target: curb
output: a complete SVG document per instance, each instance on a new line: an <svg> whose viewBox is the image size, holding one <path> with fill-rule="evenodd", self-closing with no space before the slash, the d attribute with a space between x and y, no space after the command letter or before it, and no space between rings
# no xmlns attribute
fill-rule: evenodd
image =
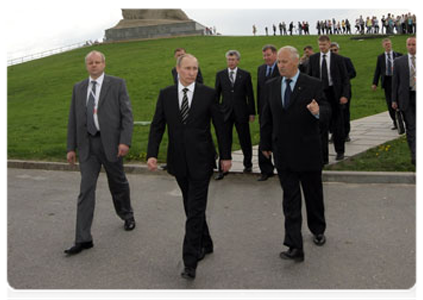
<svg viewBox="0 0 423 300"><path fill-rule="evenodd" d="M323 176L322 178L323 182L333 182L356 183L358 184L363 183L375 183L412 184L416 184L416 174L412 172L365 172L343 171L323 171ZM51 170L60 171L79 171L79 165L71 166L66 163L54 162L34 161L12 160L8 160L8 168L33 169ZM166 174L168 173L160 169L156 172L150 172L145 164L125 164L124 169L127 174L137 174L160 175ZM241 172L230 172L232 173L244 176L259 175L257 174L244 174Z"/></svg>

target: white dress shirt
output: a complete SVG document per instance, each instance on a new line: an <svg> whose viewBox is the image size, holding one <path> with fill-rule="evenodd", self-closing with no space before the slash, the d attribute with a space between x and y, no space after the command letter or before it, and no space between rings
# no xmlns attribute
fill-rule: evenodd
<svg viewBox="0 0 423 300"><path fill-rule="evenodd" d="M323 60L323 55L326 55L327 73L328 73L328 82L329 86L333 86L333 83L330 70L331 56L331 51L326 52L328 53L324 53L320 52L320 68L321 68Z"/></svg>
<svg viewBox="0 0 423 300"><path fill-rule="evenodd" d="M233 69L228 68L228 73L229 79L229 81L231 77L230 75L232 71L234 74L233 76L234 80L234 84L236 80L237 71L238 69L236 66L236 68L232 70Z"/></svg>
<svg viewBox="0 0 423 300"><path fill-rule="evenodd" d="M96 92L94 96L95 101L94 108L94 123L98 131L100 131L100 127L99 125L97 112L99 99L100 99L100 96L102 85L104 78L104 72L102 75L95 80L90 77L89 78L89 83L87 91L87 100L86 104L88 104L89 95L90 95L92 88L92 81L96 81Z"/></svg>
<svg viewBox="0 0 423 300"><path fill-rule="evenodd" d="M408 57L409 68L410 84L410 89L411 87L414 92L416 90L416 86L415 82L413 87L412 83L412 79L413 69L414 67L414 73L416 73L416 65L413 67L412 61L411 59L412 55L408 53L407 55ZM416 55L414 55L415 65L416 63L417 65L416 59Z"/></svg>
<svg viewBox="0 0 423 300"><path fill-rule="evenodd" d="M193 83L185 87L179 80L178 89L178 93L179 109L181 109L183 99L184 95L183 89L186 88L188 88L187 94L188 102L188 107L191 108L192 101L193 97L194 89L195 91L195 86L196 82L194 81Z"/></svg>
<svg viewBox="0 0 423 300"><path fill-rule="evenodd" d="M391 50L390 52L386 52L385 53L385 61L386 71L386 75L388 75L388 60L390 60L392 70L391 68L390 76L394 75L393 74L393 72L394 60L393 51ZM389 53L390 57L390 59L388 57L388 53Z"/></svg>

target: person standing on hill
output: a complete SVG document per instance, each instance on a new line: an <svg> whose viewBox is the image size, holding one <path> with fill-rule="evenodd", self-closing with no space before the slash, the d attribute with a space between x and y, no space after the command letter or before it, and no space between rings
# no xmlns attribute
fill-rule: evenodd
<svg viewBox="0 0 423 300"><path fill-rule="evenodd" d="M64 252L69 255L77 254L86 249L94 247L91 231L95 204L95 193L98 176L102 165L106 171L109 187L117 215L124 221L124 229L128 231L133 230L136 226L133 210L131 206L129 183L125 175L123 165L123 157L127 155L131 142L133 127L132 109L124 80L104 73L105 65L105 57L101 52L92 51L85 58L86 68L90 77L78 83L74 86L68 121L67 150L67 160L71 165L75 164L78 150L79 162L81 176L80 193L78 197L75 245Z"/></svg>

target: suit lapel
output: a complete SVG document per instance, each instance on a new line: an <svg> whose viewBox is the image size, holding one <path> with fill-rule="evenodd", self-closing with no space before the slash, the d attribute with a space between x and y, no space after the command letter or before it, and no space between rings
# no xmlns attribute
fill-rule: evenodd
<svg viewBox="0 0 423 300"><path fill-rule="evenodd" d="M99 109L100 108L105 100L107 94L110 87L110 77L106 75L105 74L101 89L100 97L98 105Z"/></svg>
<svg viewBox="0 0 423 300"><path fill-rule="evenodd" d="M281 112L284 109L282 105L282 81L283 77L281 75L275 82L274 92L275 92L277 96L276 99L276 105Z"/></svg>

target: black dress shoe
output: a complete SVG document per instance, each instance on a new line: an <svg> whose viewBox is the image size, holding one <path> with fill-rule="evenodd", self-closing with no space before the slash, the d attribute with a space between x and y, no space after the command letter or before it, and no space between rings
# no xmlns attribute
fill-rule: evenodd
<svg viewBox="0 0 423 300"><path fill-rule="evenodd" d="M125 220L124 227L124 228L126 231L130 231L134 229L136 227L136 223L134 218L132 218Z"/></svg>
<svg viewBox="0 0 423 300"><path fill-rule="evenodd" d="M303 262L304 260L304 253L302 249L293 248L289 248L289 250L281 252L280 254L280 258L288 260L293 260L296 262Z"/></svg>
<svg viewBox="0 0 423 300"><path fill-rule="evenodd" d="M316 245L321 246L325 244L326 240L325 236L323 235L325 234L318 234L314 236L313 241Z"/></svg>
<svg viewBox="0 0 423 300"><path fill-rule="evenodd" d="M198 257L198 261L200 261L204 259L207 254L213 253L213 249L210 249L202 248Z"/></svg>
<svg viewBox="0 0 423 300"><path fill-rule="evenodd" d="M337 161L345 159L344 158L344 153L337 153L336 158L335 158Z"/></svg>
<svg viewBox="0 0 423 300"><path fill-rule="evenodd" d="M218 172L218 173L215 177L214 179L216 180L220 180L224 178L224 176L228 175L230 173L228 172Z"/></svg>
<svg viewBox="0 0 423 300"><path fill-rule="evenodd" d="M195 279L196 275L196 269L192 268L185 267L183 272L181 274L182 277L186 279L192 280Z"/></svg>
<svg viewBox="0 0 423 300"><path fill-rule="evenodd" d="M261 174L261 176L256 180L259 181L264 181L269 180L267 179L271 177L275 175L273 174Z"/></svg>
<svg viewBox="0 0 423 300"><path fill-rule="evenodd" d="M246 167L243 169L243 173L252 173L252 167Z"/></svg>
<svg viewBox="0 0 423 300"><path fill-rule="evenodd" d="M77 243L76 242L74 246L64 251L65 253L69 255L73 255L77 254L86 249L89 249L93 247L94 245L92 241L89 242Z"/></svg>

